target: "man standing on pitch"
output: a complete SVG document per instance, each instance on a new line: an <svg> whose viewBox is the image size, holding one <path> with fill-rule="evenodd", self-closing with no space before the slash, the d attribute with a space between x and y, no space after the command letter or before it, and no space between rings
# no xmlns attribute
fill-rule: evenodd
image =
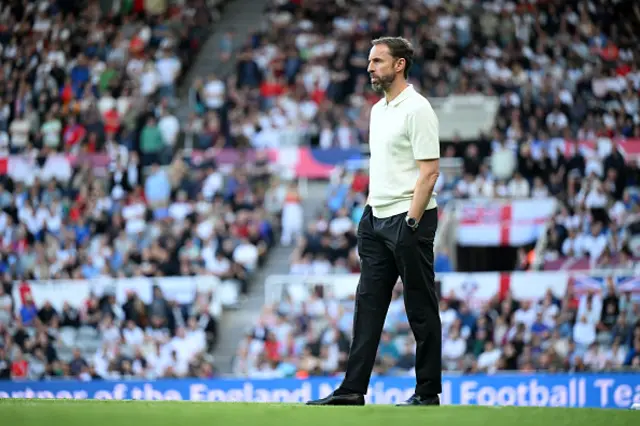
<svg viewBox="0 0 640 426"><path fill-rule="evenodd" d="M413 86L407 83L408 72L413 60L414 51L410 43L403 38L385 37L372 41L368 70L373 88L385 96L372 107L370 119L370 183L369 198L357 231L358 250L361 261L361 274L356 296L352 341L344 379L340 387L328 397L319 400L309 401L307 405L364 405L364 396L367 392L383 327L392 296L392 290L400 275L403 283L405 307L410 325L417 344L415 368L417 382L415 394L401 405L438 405L441 391L441 324L435 286L434 263L434 241L437 225L437 209L434 188L439 172L439 127L438 120L428 100L414 90Z"/></svg>

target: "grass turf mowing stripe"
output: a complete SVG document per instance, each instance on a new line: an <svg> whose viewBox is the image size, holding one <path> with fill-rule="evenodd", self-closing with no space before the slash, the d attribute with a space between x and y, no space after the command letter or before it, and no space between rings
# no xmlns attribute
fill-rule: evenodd
<svg viewBox="0 0 640 426"><path fill-rule="evenodd" d="M550 426L554 425L569 426L623 426L640 425L640 412L628 410L613 410L566 408L501 407L442 406L438 407L405 407L383 406L348 407L312 407L295 404L178 402L67 400L27 400L5 399L0 401L0 424L8 426L157 426L246 425L287 426L294 425L327 426L331 425L384 426L442 425L447 426Z"/></svg>

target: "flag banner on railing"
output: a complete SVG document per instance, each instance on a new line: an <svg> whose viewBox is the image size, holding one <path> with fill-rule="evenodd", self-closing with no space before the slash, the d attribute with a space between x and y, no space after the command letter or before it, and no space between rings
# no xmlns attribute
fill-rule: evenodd
<svg viewBox="0 0 640 426"><path fill-rule="evenodd" d="M555 199L529 199L507 200L499 202L495 200L466 200L460 201L460 206L458 210L457 241L459 245L480 247L491 246L520 246L535 242L544 231L545 225L555 212L556 204Z"/></svg>
<svg viewBox="0 0 640 426"><path fill-rule="evenodd" d="M345 166L353 162L357 162L363 159L360 148L344 149L337 148L325 149L317 149L293 146L295 147L271 148L264 150L269 161L289 170L296 178L328 179L337 166ZM27 181L32 180L35 169L41 179L55 178L60 181L66 181L71 177L74 166L83 163L90 164L92 168L98 171L106 171L112 159L107 153L97 153L79 156L60 154L48 156L44 164L40 164L32 157L20 155L15 155L0 157L0 175L10 175L14 180ZM204 164L209 160L213 160L222 167L231 166L253 161L257 158L257 150L252 149L240 150L229 148L219 150L193 151L187 158L191 165L197 167Z"/></svg>
<svg viewBox="0 0 640 426"><path fill-rule="evenodd" d="M453 297L465 301L476 308L497 296L503 297L510 292L517 300L541 300L549 289L558 298L564 297L568 288L572 285L578 298L588 290L592 290L604 296L607 290L607 282L611 279L618 294L631 293L636 300L640 299L640 278L628 270L595 272L581 271L519 271L508 273L485 272L471 273L454 272L450 273L437 273L435 278L439 281L442 298ZM265 296L267 303L277 303L286 295L296 302L306 300L310 295L314 286L322 286L333 298L344 299L354 295L359 279L359 274L339 274L318 276L274 275L267 277L265 284Z"/></svg>

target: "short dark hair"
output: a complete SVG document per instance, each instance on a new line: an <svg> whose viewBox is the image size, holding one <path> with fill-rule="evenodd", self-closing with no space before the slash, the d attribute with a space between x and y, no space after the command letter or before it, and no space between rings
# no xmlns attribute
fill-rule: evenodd
<svg viewBox="0 0 640 426"><path fill-rule="evenodd" d="M410 42L406 39L402 37L381 37L372 41L372 45L386 45L389 49L391 56L396 59L404 58L406 63L404 71L404 77L407 78L411 67L414 61L415 50Z"/></svg>

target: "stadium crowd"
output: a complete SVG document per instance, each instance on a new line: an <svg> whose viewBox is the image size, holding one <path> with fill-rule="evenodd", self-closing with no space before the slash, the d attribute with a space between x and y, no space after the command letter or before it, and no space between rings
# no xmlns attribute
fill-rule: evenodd
<svg viewBox="0 0 640 426"><path fill-rule="evenodd" d="M230 76L211 76L193 86L192 95L194 112L205 108L224 111L225 131L259 146L280 145L279 129L301 128L320 147L348 147L368 140L368 109L380 98L369 88L366 66L371 39L387 34L405 35L416 47L416 60L410 72L411 83L428 97L480 93L499 96L503 105L494 134L484 136L496 147L524 150L531 145L532 155L537 160L545 150L549 158L555 159L557 139L582 139L600 136L640 137L637 92L640 88L635 23L638 6L596 0L555 3L546 1L509 2L487 1L473 3L406 0L402 1L338 2L273 0L267 11L269 25L254 34L238 57L237 72Z"/></svg>
<svg viewBox="0 0 640 426"><path fill-rule="evenodd" d="M638 38L634 29L640 20L640 6L595 0L580 2L477 2L471 5L454 2L385 1L337 3L273 1L270 30L255 36L242 58L231 90L256 91L256 112L242 127L245 137L255 146L279 144L277 138L266 141L262 134L276 135L278 129L293 126L304 129L310 142L321 147L346 147L367 141L368 110L379 98L368 87L366 69L369 40L385 34L404 34L417 49L417 60L410 75L412 84L428 96L482 93L499 97L500 106L492 134L479 134L477 142L444 141L443 156L463 158L461 174L442 174L436 186L441 206L451 199L555 197L561 206L549 231L545 260L572 257L588 259L585 267L634 267L639 258L640 158L633 155L640 138L640 80ZM602 312L590 298L568 296L563 302L548 296L545 302L494 301L477 313L458 300L443 300L446 368L454 370L559 370L578 371L639 365L638 308L625 297L608 295ZM341 371L349 339L352 300L334 300L319 288L307 301L266 307L260 322L240 346L235 366L237 374L275 377L297 374L332 374ZM326 211L320 212L298 243L292 259L290 274L319 275L359 271L354 235L367 196L368 178L364 172L341 170L330 184ZM396 290L376 372L411 371L411 338L403 321L401 293ZM437 271L451 270L446 252L438 253ZM291 40L290 44L275 44L275 40Z"/></svg>
<svg viewBox="0 0 640 426"><path fill-rule="evenodd" d="M472 309L471 300L461 300L453 294L443 295L440 304L440 315L443 326L443 370L471 373L506 371L537 372L576 372L630 369L640 372L640 303L629 293L617 294L611 281L605 294L592 292L577 296L570 287L563 299L557 299L549 290L542 300L515 300L511 295L501 298L497 295L477 309ZM304 297L294 297L285 291L282 301L265 307L258 323L240 344L234 364L234 374L253 378L304 377L311 375L329 376L340 375L344 370L352 329L354 298L340 299L333 296L331 288L318 285ZM415 344L404 308L402 285L399 281L395 289L378 351L374 375L413 375Z"/></svg>
<svg viewBox="0 0 640 426"><path fill-rule="evenodd" d="M442 173L436 187L441 207L450 199L487 197L492 198L557 197L562 207L555 218L557 225L550 228L545 260L552 265L572 257L585 259L578 266L632 266L640 256L639 217L640 158L633 154L640 143L640 58L635 27L640 20L640 7L626 2L612 3L600 0L563 2L465 2L415 1L360 2L274 1L269 9L270 25L265 32L256 33L240 57L237 73L225 84L219 80L214 86L233 94L232 98L253 99L252 105L227 103L228 116L244 117L242 123L230 120L230 134L241 133L253 146L277 146L285 140L279 130L291 128L303 130L308 141L321 147L347 147L367 141L369 107L379 99L367 82L366 65L370 39L387 34L403 34L415 45L417 58L410 74L410 82L427 96L468 95L480 93L499 97L500 105L492 134L480 134L476 141L444 141L442 156L464 158L461 173ZM311 240L328 229L323 244L334 248L318 251L316 242L297 251L292 268L294 274L358 268L352 256L355 239L342 237L343 230L354 230L368 190L361 173L346 172L329 189L329 208L310 229ZM251 114L237 114L238 106L248 108ZM443 254L443 269L449 269L447 255Z"/></svg>
<svg viewBox="0 0 640 426"><path fill-rule="evenodd" d="M22 175L0 178L1 229L0 271L4 273L4 292L0 294L0 375L19 377L211 375L210 362L200 362L216 334L201 300L174 313L172 301L152 301L142 313L164 309L164 321L142 321L125 306L115 306L108 296L79 309L80 324L61 326L66 314L23 300L21 312L13 313L11 282L16 279L38 279L211 274L235 278L246 292L249 274L263 261L274 240L272 216L297 203L297 195L276 182L269 187L266 160L260 156L255 164L244 158L228 173L216 162L192 163L178 147L212 151L225 146L275 147L305 141L320 147L350 147L368 140L368 110L379 97L370 90L365 69L370 39L387 34L405 35L418 50L410 81L427 96L482 93L500 97L501 107L492 135L480 135L476 144L452 144L442 155L464 157L462 180L443 175L436 186L443 199L481 195L492 197L557 196L567 207L550 233L549 255L634 253L629 236L637 232L639 165L616 153L614 139L640 137L638 47L634 24L639 6L595 0L580 2L486 2L395 1L343 2L274 0L267 11L269 22L237 55L237 73L229 76L212 75L195 82L188 95L192 118L183 127L174 112L176 85L196 53L212 17L211 2L12 1L3 6L0 28L4 82L0 105L0 149L6 154L23 154ZM467 369L597 369L588 357L599 344L617 342L627 355L607 366L638 365L637 311L621 296L618 313L584 320L574 299L551 302L563 315L538 321L536 310L526 303L494 301L485 311L471 314L459 300L444 300L443 317L461 317L446 325L446 368ZM241 348L236 367L238 374L268 375L339 371L344 356L352 301L334 301L319 289L308 303L270 307ZM366 197L368 178L363 172L344 172L330 185L328 212L321 212L295 250L291 273L322 274L359 270L354 234ZM377 372L411 371L410 341L398 291L383 343L395 361L381 361ZM84 353L58 358L55 346L72 334L105 340L105 351L92 363ZM603 140L595 156L579 152L571 140ZM57 167L61 156L73 166L65 176ZM572 232L593 232L579 243L572 243ZM610 333L619 319L630 335ZM615 236L608 252L599 231ZM181 360L168 372L173 349ZM222 53L228 55L229 33L223 42ZM105 158L104 167L87 161ZM476 363L468 355L481 355Z"/></svg>
<svg viewBox="0 0 640 426"><path fill-rule="evenodd" d="M146 305L135 292L128 293L125 304L118 304L112 292L99 297L94 295L88 298L82 306L75 307L68 303L58 310L48 301L37 307L30 294L25 292L25 303L14 318L11 297L0 285L0 380L13 379L45 380L59 378L73 378L83 380L130 378L196 377L209 378L216 373L212 351L215 347L219 333L218 320L209 292L199 292L193 303L181 305L165 297L160 288L154 288L153 299Z"/></svg>
<svg viewBox="0 0 640 426"><path fill-rule="evenodd" d="M247 293L252 273L261 266L274 242L274 218L282 207L278 184L270 185L271 173L265 158L238 158L235 163L222 165L206 156L196 162L181 149L183 129L175 114L177 84L199 51L200 43L225 2L192 0L175 2L105 1L5 1L1 8L0 40L2 61L0 107L0 147L6 161L0 183L0 378L93 377L210 375L213 369L209 355L217 339L217 320L210 310L213 296L205 291L185 305L159 295L146 303L134 295L122 306L112 296L92 297L82 306L65 305L61 310L40 299L37 306L28 290L30 280L57 280L211 275L237 284L239 292ZM269 198L269 213L265 209L265 198ZM94 359L96 341L101 345Z"/></svg>

